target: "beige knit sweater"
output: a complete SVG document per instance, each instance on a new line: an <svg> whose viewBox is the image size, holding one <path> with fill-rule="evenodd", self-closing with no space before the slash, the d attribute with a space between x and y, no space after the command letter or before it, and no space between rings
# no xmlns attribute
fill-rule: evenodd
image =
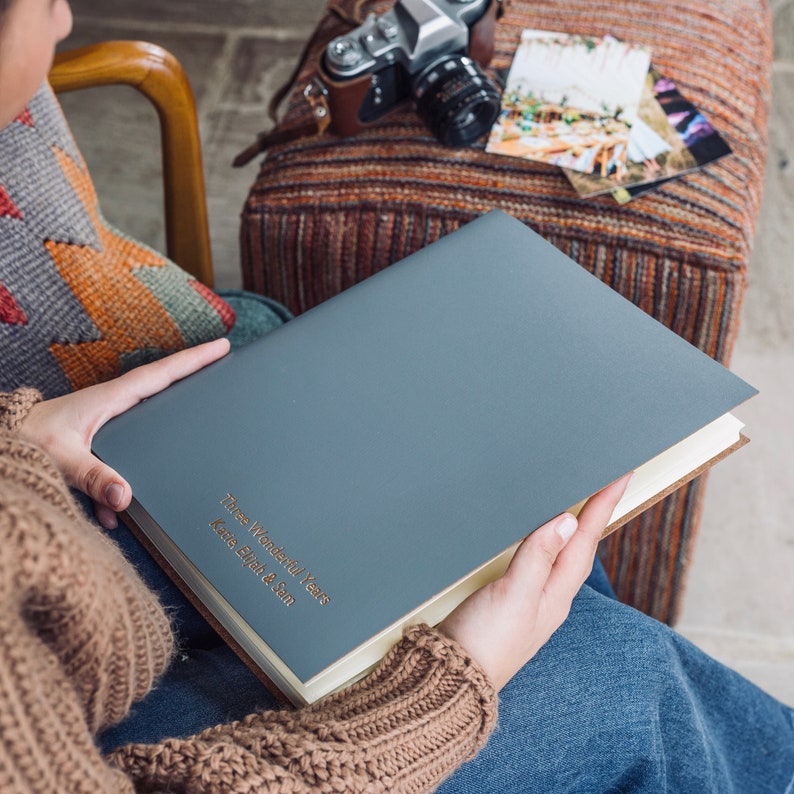
<svg viewBox="0 0 794 794"><path fill-rule="evenodd" d="M168 664L174 644L165 612L112 543L81 514L57 470L43 452L19 439L15 433L38 395L28 389L0 396L0 792L15 792L133 792L429 792L484 744L497 716L494 689L460 647L427 627L411 628L374 673L364 681L316 705L300 710L253 714L238 723L214 727L188 739L120 748L107 758L100 755L93 738L98 730L123 718L132 703L147 693Z"/></svg>

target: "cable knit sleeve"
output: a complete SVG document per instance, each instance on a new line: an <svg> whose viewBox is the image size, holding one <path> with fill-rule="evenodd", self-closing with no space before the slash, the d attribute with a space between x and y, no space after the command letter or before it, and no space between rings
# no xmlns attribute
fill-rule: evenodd
<svg viewBox="0 0 794 794"><path fill-rule="evenodd" d="M44 453L16 437L17 428L40 395L27 389L0 396L0 791L57 794L99 792L276 792L429 792L483 746L496 720L496 692L462 647L425 626L411 628L369 677L341 692L302 710L253 714L241 721L211 728L194 737L120 748L107 758L101 757L93 739L97 730L122 718L133 702L145 694L168 662L173 643L165 612L112 544L82 516L57 470Z"/></svg>
<svg viewBox="0 0 794 794"><path fill-rule="evenodd" d="M43 452L17 438L14 431L36 397L34 392L18 392L0 396L0 791L11 792L132 792L132 783L102 758L92 738L97 730L124 717L132 702L143 696L167 664L172 650L172 638L167 616L114 545L83 517L57 470Z"/></svg>
<svg viewBox="0 0 794 794"><path fill-rule="evenodd" d="M306 709L252 715L241 721L209 730L186 740L170 740L154 746L133 745L116 750L112 758L143 790L185 792L359 792L430 792L463 762L474 756L487 740L496 720L496 697L493 687L460 646L426 626L410 628L371 676L342 692Z"/></svg>
<svg viewBox="0 0 794 794"><path fill-rule="evenodd" d="M0 393L0 433L16 433L20 425L32 407L42 399L40 392L34 389L22 388L9 393Z"/></svg>

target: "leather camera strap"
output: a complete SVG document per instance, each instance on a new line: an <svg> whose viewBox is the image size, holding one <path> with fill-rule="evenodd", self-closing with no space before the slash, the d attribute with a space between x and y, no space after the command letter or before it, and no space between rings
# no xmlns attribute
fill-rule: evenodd
<svg viewBox="0 0 794 794"><path fill-rule="evenodd" d="M304 47L296 66L289 78L278 90L269 103L268 114L276 125L268 132L260 132L254 142L236 156L233 162L234 167L244 166L255 157L272 146L288 142L299 138L322 134L331 123L331 114L327 98L329 93L317 75L313 76L301 92L311 111L311 120L298 125L283 128L279 128L277 121L278 108L287 96L291 95L306 59L319 42L321 26L319 26ZM333 15L351 29L360 26L365 20L368 13L366 9L372 0L330 0L326 13ZM501 19L506 10L509 0L496 0L496 20Z"/></svg>

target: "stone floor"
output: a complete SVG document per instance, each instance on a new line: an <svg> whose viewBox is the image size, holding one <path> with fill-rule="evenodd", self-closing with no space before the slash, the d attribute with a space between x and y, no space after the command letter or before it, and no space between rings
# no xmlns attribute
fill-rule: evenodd
<svg viewBox="0 0 794 794"><path fill-rule="evenodd" d="M776 53L766 189L741 332L731 367L759 388L762 393L741 410L753 443L711 473L703 522L679 630L789 704L794 704L794 460L791 454L794 413L794 260L794 159L789 151L794 127L794 0L774 0ZM198 98L217 286L239 286L237 231L239 214L248 187L256 174L256 163L242 169L231 169L231 160L267 123L265 110L269 97L287 76L322 7L324 0L113 0L72 0L76 26L67 46L114 38L136 38L154 41L171 50L184 64ZM164 242L157 188L159 181L159 150L154 114L140 97L130 88L106 88L63 97L64 106L93 174L107 217L130 233L161 249Z"/></svg>

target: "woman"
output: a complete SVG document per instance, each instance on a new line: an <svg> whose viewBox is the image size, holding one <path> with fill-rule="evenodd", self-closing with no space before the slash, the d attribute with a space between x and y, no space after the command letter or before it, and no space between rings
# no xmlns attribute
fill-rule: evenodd
<svg viewBox="0 0 794 794"><path fill-rule="evenodd" d="M129 484L90 455L91 436L108 419L226 353L227 343L221 339L139 368L110 382L46 402L25 388L0 398L0 785L3 791L431 791L453 792L602 791L790 791L794 772L793 713L659 624L582 584L592 569L598 539L629 478L624 478L591 499L578 519L563 514L528 536L504 577L473 595L438 628L413 627L368 679L314 706L296 711L281 710L225 647L185 630L174 639L164 606L109 540L81 514L66 485L88 494L101 523L110 528L132 497ZM45 78L56 42L68 34L72 19L66 0L0 0L0 128L13 121Z"/></svg>

